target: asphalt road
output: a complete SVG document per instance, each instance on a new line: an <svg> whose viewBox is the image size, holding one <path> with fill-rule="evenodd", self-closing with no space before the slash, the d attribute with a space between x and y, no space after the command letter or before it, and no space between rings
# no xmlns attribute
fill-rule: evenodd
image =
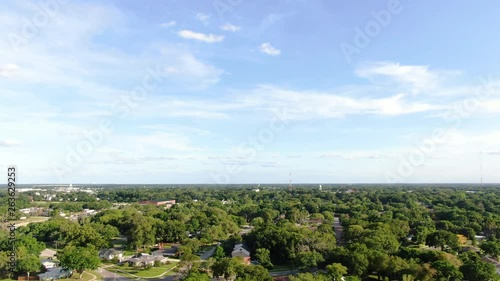
<svg viewBox="0 0 500 281"><path fill-rule="evenodd" d="M102 268L99 268L99 273L102 275L103 279L101 280L110 281L127 281L132 280L134 279L127 278L114 273Z"/></svg>

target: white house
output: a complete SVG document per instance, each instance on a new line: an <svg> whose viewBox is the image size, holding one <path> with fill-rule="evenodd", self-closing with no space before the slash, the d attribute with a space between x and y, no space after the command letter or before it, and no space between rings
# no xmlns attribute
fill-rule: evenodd
<svg viewBox="0 0 500 281"><path fill-rule="evenodd" d="M134 256L134 257L127 260L126 260L129 264L129 266L135 266L144 267L148 265L154 265L155 261L158 261L163 264L167 262L169 258L159 255L153 255L141 254L138 256Z"/></svg>
<svg viewBox="0 0 500 281"><path fill-rule="evenodd" d="M45 269L50 269L56 267L57 265L54 261L47 259L43 260L41 262Z"/></svg>
<svg viewBox="0 0 500 281"><path fill-rule="evenodd" d="M110 260L116 258L120 260L121 260L123 256L123 252L112 248L110 249L103 249L99 251L99 256L101 259Z"/></svg>
<svg viewBox="0 0 500 281"><path fill-rule="evenodd" d="M19 209L19 211L25 214L29 214L31 212L31 208L25 208L23 209Z"/></svg>

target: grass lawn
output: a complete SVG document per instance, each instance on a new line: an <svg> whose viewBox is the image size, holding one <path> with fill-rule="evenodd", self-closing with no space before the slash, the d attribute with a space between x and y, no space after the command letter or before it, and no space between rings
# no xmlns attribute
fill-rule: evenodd
<svg viewBox="0 0 500 281"><path fill-rule="evenodd" d="M155 267L148 269L138 269L133 267L125 266L114 266L106 268L107 270L118 274L126 277L130 277L130 275L133 275L141 277L153 277L158 276L169 270L173 269L177 264L176 262L172 262L172 263L165 265L160 266L162 267Z"/></svg>
<svg viewBox="0 0 500 281"><path fill-rule="evenodd" d="M132 256L136 254L138 252L129 250L124 250L123 253L124 256Z"/></svg>
<svg viewBox="0 0 500 281"><path fill-rule="evenodd" d="M118 246L126 245L124 244L127 242L126 238L119 237L115 237L111 242L115 247Z"/></svg>
<svg viewBox="0 0 500 281"><path fill-rule="evenodd" d="M77 280L88 281L93 279L94 278L91 274L95 275L97 277L93 280L101 280L103 279L101 275L96 271L85 271L82 276L82 279L79 279L79 274L75 272L71 278L61 279L59 280L66 281L73 280Z"/></svg>

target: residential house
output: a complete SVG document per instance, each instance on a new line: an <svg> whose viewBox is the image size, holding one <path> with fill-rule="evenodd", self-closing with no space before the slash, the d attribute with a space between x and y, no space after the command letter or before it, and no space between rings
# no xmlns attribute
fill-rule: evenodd
<svg viewBox="0 0 500 281"><path fill-rule="evenodd" d="M50 259L45 259L41 260L41 263L45 269L48 269L46 270L53 268L57 266L57 263Z"/></svg>
<svg viewBox="0 0 500 281"><path fill-rule="evenodd" d="M250 251L245 248L244 244L236 244L234 247L233 251L231 252L231 256L234 257L239 257L243 258L243 259L246 264L250 264Z"/></svg>
<svg viewBox="0 0 500 281"><path fill-rule="evenodd" d="M159 255L150 255L142 253L142 254L133 257L127 260L126 262L128 262L129 266L142 267L149 265L153 266L156 260L163 264L167 262L169 258Z"/></svg>
<svg viewBox="0 0 500 281"><path fill-rule="evenodd" d="M123 256L123 252L112 248L108 249L103 249L99 251L99 257L102 259L108 260L112 260L115 258L116 258L121 261L121 260Z"/></svg>
<svg viewBox="0 0 500 281"><path fill-rule="evenodd" d="M39 257L43 259L46 259L53 260L57 253L55 250L52 250L47 248L43 250L39 256Z"/></svg>

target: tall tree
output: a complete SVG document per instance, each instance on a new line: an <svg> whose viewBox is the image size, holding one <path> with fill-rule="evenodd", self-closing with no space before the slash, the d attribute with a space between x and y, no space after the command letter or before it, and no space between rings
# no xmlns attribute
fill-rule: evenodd
<svg viewBox="0 0 500 281"><path fill-rule="evenodd" d="M63 268L73 270L79 273L79 277L81 280L82 275L85 270L94 270L98 268L100 261L97 250L91 245L86 247L82 247L68 246L63 249L59 255L59 259Z"/></svg>
<svg viewBox="0 0 500 281"><path fill-rule="evenodd" d="M481 260L480 256L473 252L468 252L460 256L464 264L460 267L460 271L461 271L465 280L470 281L482 280L487 281L494 281L497 275L495 271L495 265L485 262Z"/></svg>
<svg viewBox="0 0 500 281"><path fill-rule="evenodd" d="M226 256L223 248L224 247L218 246L217 245L212 256L215 260L219 260L225 257Z"/></svg>
<svg viewBox="0 0 500 281"><path fill-rule="evenodd" d="M260 248L256 250L256 252L255 256L257 260L260 264L266 268L272 268L273 266L270 256L270 252L268 249L264 248Z"/></svg>
<svg viewBox="0 0 500 281"><path fill-rule="evenodd" d="M485 241L481 243L480 247L486 254L490 255L494 258L496 259L497 258L500 256L500 240L492 240L490 241Z"/></svg>
<svg viewBox="0 0 500 281"><path fill-rule="evenodd" d="M40 270L41 268L41 263L38 257L32 254L26 254L28 255L21 256L17 262L16 264L18 272L25 272L27 273L28 281L31 272L35 272Z"/></svg>
<svg viewBox="0 0 500 281"><path fill-rule="evenodd" d="M453 250L457 250L459 246L459 243L458 238L454 233L444 230L438 230L428 235L426 239L426 241L427 245L436 247L440 247L442 251L444 251L446 246L447 246Z"/></svg>

